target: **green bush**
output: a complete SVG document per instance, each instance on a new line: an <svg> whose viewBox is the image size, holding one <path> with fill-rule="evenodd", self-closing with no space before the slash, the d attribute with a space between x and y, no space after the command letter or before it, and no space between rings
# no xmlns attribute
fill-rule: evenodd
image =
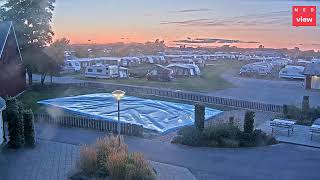
<svg viewBox="0 0 320 180"><path fill-rule="evenodd" d="M5 114L6 120L8 121L9 139L9 147L14 148L19 148L23 146L24 144L24 129L23 118L21 112L20 113L21 105L19 108L19 104L16 98L7 98L6 101L7 109L6 107Z"/></svg>
<svg viewBox="0 0 320 180"><path fill-rule="evenodd" d="M283 105L283 113L286 117L287 116L289 112L288 107L288 105Z"/></svg>
<svg viewBox="0 0 320 180"><path fill-rule="evenodd" d="M270 136L267 135L267 134L260 130L254 130L253 133L242 133L240 137L240 146L245 147L251 147L262 146L276 144L277 142L274 137Z"/></svg>
<svg viewBox="0 0 320 180"><path fill-rule="evenodd" d="M185 127L179 130L178 134L171 143L178 143L186 145L195 146L225 147L231 148L244 147L249 147L269 145L277 143L275 139L271 136L269 136L265 133L260 130L255 130L251 133L242 132L238 127L229 123L223 124L218 124L214 126L205 128L202 132L198 130L194 127Z"/></svg>
<svg viewBox="0 0 320 180"><path fill-rule="evenodd" d="M186 145L195 146L199 146L203 143L201 142L202 138L202 132L197 129L196 127L192 126L187 126L178 131L178 135L180 135L176 137L178 138L173 139L174 144L175 143L178 143Z"/></svg>
<svg viewBox="0 0 320 180"><path fill-rule="evenodd" d="M308 108L308 110L303 111L302 109L292 105L288 105L287 108L287 114L283 114L285 115L283 117L285 118L297 120L297 123L301 125L312 125L313 122L318 118L320 118L320 107L312 108Z"/></svg>
<svg viewBox="0 0 320 180"><path fill-rule="evenodd" d="M241 133L240 129L236 126L228 124L217 124L217 125L210 127L206 128L203 133L203 135L204 139L209 140L213 139L219 141L224 138L235 139L237 139L238 135Z"/></svg>
<svg viewBox="0 0 320 180"><path fill-rule="evenodd" d="M254 121L255 113L252 111L248 111L245 113L244 124L244 132L247 133L252 133L254 129Z"/></svg>
<svg viewBox="0 0 320 180"><path fill-rule="evenodd" d="M309 96L305 96L303 97L302 106L302 111L307 113L309 111L310 105L309 100Z"/></svg>
<svg viewBox="0 0 320 180"><path fill-rule="evenodd" d="M25 145L31 147L35 145L35 131L34 122L34 118L32 110L24 110L22 113L23 118L24 122L24 133Z"/></svg>
<svg viewBox="0 0 320 180"><path fill-rule="evenodd" d="M128 159L128 163L126 167L126 174L125 179L128 180L152 180L156 179L153 170L150 165L144 158L142 154L138 153L134 153L130 155Z"/></svg>
<svg viewBox="0 0 320 180"><path fill-rule="evenodd" d="M204 129L205 117L205 106L202 104L196 104L195 107L195 127L200 131L202 131Z"/></svg>

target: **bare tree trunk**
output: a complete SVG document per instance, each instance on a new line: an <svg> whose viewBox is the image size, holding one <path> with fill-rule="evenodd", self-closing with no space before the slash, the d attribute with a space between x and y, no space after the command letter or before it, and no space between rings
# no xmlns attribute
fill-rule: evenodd
<svg viewBox="0 0 320 180"><path fill-rule="evenodd" d="M41 85L43 86L45 81L46 75L47 74L42 74L41 77Z"/></svg>
<svg viewBox="0 0 320 180"><path fill-rule="evenodd" d="M29 86L32 86L33 82L33 75L31 70L27 69L28 78L28 82Z"/></svg>

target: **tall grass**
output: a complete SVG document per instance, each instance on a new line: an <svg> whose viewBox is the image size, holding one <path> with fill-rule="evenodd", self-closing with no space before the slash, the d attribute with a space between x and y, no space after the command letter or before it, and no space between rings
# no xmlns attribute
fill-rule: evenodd
<svg viewBox="0 0 320 180"><path fill-rule="evenodd" d="M78 165L80 173L90 176L109 177L114 180L155 180L155 174L148 161L145 160L142 154L136 153L128 154L128 147L125 143L123 138L121 135L120 137L111 135L103 138L98 139L94 145L88 146L82 146L80 150L80 159Z"/></svg>

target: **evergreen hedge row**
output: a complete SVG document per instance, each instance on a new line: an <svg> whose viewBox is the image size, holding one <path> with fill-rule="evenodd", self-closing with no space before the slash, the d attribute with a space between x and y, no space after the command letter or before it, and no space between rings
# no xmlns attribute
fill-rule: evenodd
<svg viewBox="0 0 320 180"><path fill-rule="evenodd" d="M8 144L10 148L20 148L24 146L24 145L29 146L34 146L35 144L35 136L34 121L33 114L31 110L25 110L21 102L17 100L18 99L12 97L8 97L6 100L6 109L4 112L4 117L8 124L9 136L9 140Z"/></svg>

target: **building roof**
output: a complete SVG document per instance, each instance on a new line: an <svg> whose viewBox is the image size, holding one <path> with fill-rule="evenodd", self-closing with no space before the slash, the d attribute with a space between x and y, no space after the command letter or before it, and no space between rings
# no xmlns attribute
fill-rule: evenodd
<svg viewBox="0 0 320 180"><path fill-rule="evenodd" d="M0 58L2 55L2 53L4 49L4 47L6 43L7 38L9 34L12 24L12 22L4 22L0 23Z"/></svg>
<svg viewBox="0 0 320 180"><path fill-rule="evenodd" d="M169 71L173 71L169 68L159 64L155 64L156 67Z"/></svg>
<svg viewBox="0 0 320 180"><path fill-rule="evenodd" d="M188 65L190 64L180 64L172 63L174 64L170 64L166 67L170 68L173 67L177 67L187 69L192 69L194 68Z"/></svg>
<svg viewBox="0 0 320 180"><path fill-rule="evenodd" d="M303 73L304 75L319 76L320 76L320 64L314 63L310 64L308 64L305 69Z"/></svg>

